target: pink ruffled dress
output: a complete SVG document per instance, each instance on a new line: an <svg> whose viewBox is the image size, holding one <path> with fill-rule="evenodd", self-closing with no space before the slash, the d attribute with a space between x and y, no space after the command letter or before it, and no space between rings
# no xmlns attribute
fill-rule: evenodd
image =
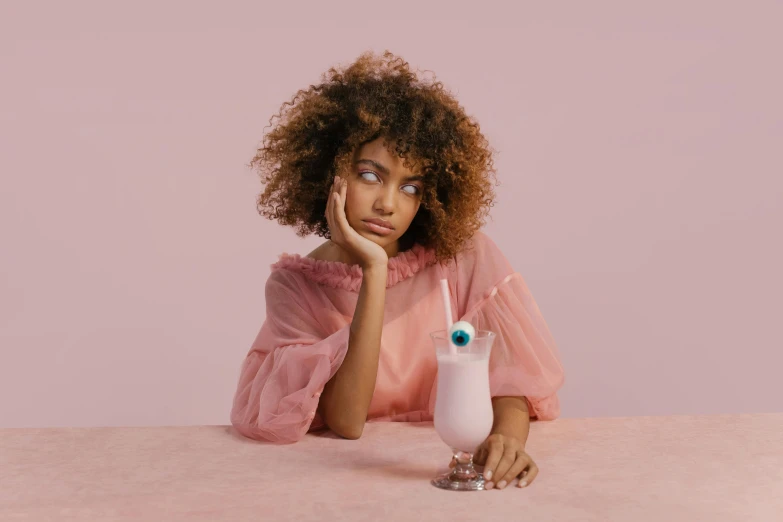
<svg viewBox="0 0 783 522"><path fill-rule="evenodd" d="M463 249L445 265L436 262L433 251L418 245L389 259L384 319L376 384L368 414L368 421L425 421L433 419L437 365L430 332L446 328L439 280L448 279L453 320L467 320L478 330L490 330L497 334L490 356L490 386L492 396L525 396L533 419L552 420L560 413L557 391L565 380L557 346L522 276L514 270L490 237L478 231ZM267 317L243 363L230 417L235 428L246 437L279 443L297 442L309 431L326 427L316 410L321 391L340 366L348 348L349 330L362 281L360 266L285 254L274 264L265 288Z"/></svg>

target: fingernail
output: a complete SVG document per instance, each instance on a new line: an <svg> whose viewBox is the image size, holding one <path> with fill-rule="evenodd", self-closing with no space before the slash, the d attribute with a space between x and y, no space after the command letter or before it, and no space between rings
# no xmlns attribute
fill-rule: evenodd
<svg viewBox="0 0 783 522"><path fill-rule="evenodd" d="M518 485L518 487L520 487L521 488L526 486L527 484L527 482L525 481L520 481Z"/></svg>
<svg viewBox="0 0 783 522"><path fill-rule="evenodd" d="M493 489L494 484L491 482L487 482L485 485L485 489Z"/></svg>
<svg viewBox="0 0 783 522"><path fill-rule="evenodd" d="M502 481L498 483L498 487L499 489L503 489L506 485L507 484L505 480Z"/></svg>
<svg viewBox="0 0 783 522"><path fill-rule="evenodd" d="M491 480L493 472L491 470L486 472L485 473L484 475L486 480Z"/></svg>

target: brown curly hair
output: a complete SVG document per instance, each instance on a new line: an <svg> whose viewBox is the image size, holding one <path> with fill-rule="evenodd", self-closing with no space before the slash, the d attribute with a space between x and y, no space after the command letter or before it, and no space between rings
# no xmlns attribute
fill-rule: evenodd
<svg viewBox="0 0 783 522"><path fill-rule="evenodd" d="M350 168L354 149L380 137L395 145L394 151L408 168L419 166L424 177L422 203L413 221L401 240L400 247L416 243L432 248L440 261L452 257L484 222L494 199L493 182L495 175L491 148L479 127L440 82L427 83L418 79L407 62L386 50L381 58L368 51L361 54L355 62L343 70L333 67L321 76L322 83L297 92L269 121L270 126L278 119L278 125L264 137L263 145L248 166L259 169L265 188L256 201L259 214L282 224L297 227L298 236L313 234L329 239L329 228L324 215L333 178Z"/></svg>

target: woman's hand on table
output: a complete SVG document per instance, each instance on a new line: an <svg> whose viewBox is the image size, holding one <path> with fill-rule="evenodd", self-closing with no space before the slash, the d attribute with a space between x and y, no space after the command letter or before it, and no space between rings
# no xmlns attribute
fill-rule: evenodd
<svg viewBox="0 0 783 522"><path fill-rule="evenodd" d="M492 434L476 450L473 460L475 464L484 466L483 474L485 479L485 485L486 489L498 488L503 489L519 476L517 487L525 487L534 481L539 470L532 458L525 451L524 446L520 440L514 437L498 434ZM453 457L449 467L453 467L457 464Z"/></svg>

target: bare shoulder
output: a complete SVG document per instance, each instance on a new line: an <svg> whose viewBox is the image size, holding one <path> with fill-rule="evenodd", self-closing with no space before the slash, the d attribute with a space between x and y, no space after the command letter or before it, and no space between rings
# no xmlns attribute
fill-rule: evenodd
<svg viewBox="0 0 783 522"><path fill-rule="evenodd" d="M331 241L327 240L317 247L312 251L305 256L306 257L318 260L331 261L336 260L335 253Z"/></svg>

